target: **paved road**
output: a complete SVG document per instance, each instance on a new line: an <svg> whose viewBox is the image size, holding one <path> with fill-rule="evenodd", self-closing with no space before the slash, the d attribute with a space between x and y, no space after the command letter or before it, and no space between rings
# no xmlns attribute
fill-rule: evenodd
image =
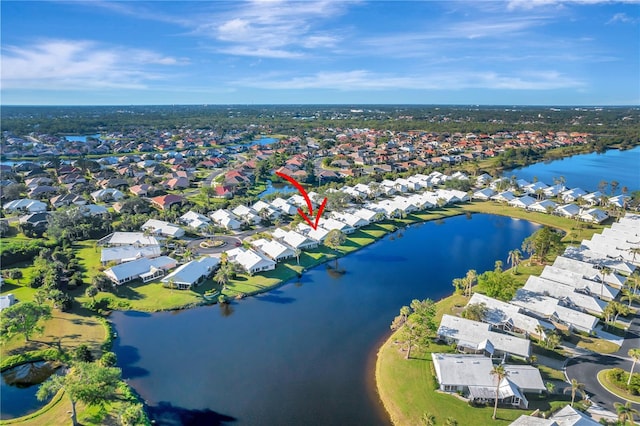
<svg viewBox="0 0 640 426"><path fill-rule="evenodd" d="M625 401L612 394L602 387L597 380L597 373L602 370L619 367L627 371L631 368L632 362L628 355L629 349L640 347L640 320L637 313L628 330L623 343L619 351L611 355L594 354L584 355L573 358L567 363L566 372L569 380L575 378L580 382L585 384L585 389L590 396L592 401L609 410L615 413L614 402L619 402L624 403ZM640 409L640 404L634 403L635 409Z"/></svg>

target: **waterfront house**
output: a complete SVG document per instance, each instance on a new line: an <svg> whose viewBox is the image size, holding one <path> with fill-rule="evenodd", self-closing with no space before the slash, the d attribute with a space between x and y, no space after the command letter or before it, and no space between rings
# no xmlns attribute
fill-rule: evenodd
<svg viewBox="0 0 640 426"><path fill-rule="evenodd" d="M582 220L586 222L590 222L599 224L606 220L609 217L607 213L597 208L592 208L587 210L580 213L579 216L580 220Z"/></svg>
<svg viewBox="0 0 640 426"><path fill-rule="evenodd" d="M530 206L536 203L535 199L527 195L514 199L508 202L507 204L513 207L517 207L519 208L526 209Z"/></svg>
<svg viewBox="0 0 640 426"><path fill-rule="evenodd" d="M176 261L169 257L165 256L161 256L153 259L143 257L136 260L119 264L104 271L104 273L115 285L121 285L139 278L145 283L165 275L165 272L176 267Z"/></svg>
<svg viewBox="0 0 640 426"><path fill-rule="evenodd" d="M255 248L259 250L270 258L277 262L281 262L281 261L295 257L295 251L291 248L283 244L276 240L259 239L251 241L251 245Z"/></svg>
<svg viewBox="0 0 640 426"><path fill-rule="evenodd" d="M295 231L286 231L280 228L276 228L273 232L273 236L280 241L285 244L294 249L305 250L316 248L318 246L318 242L302 234Z"/></svg>
<svg viewBox="0 0 640 426"><path fill-rule="evenodd" d="M228 256L229 261L237 262L248 273L252 275L258 272L273 270L276 266L276 262L253 250L242 248L244 247L237 247L226 252Z"/></svg>
<svg viewBox="0 0 640 426"><path fill-rule="evenodd" d="M467 353L484 354L491 357L500 356L506 359L509 355L513 355L528 359L530 355L530 341L507 334L491 331L489 324L483 323L445 314L442 318L440 325L437 331L438 338L450 344L455 343L459 351Z"/></svg>
<svg viewBox="0 0 640 426"><path fill-rule="evenodd" d="M587 294L577 292L575 287L574 287L540 277L531 275L527 280L523 288L528 291L541 294L552 297L561 301L565 306L574 307L578 310L590 313L594 315L601 315L608 304L604 301Z"/></svg>
<svg viewBox="0 0 640 426"><path fill-rule="evenodd" d="M585 413L574 408L567 404L565 407L555 413L548 419L532 416L534 415L522 415L508 426L598 426L602 424L596 421Z"/></svg>
<svg viewBox="0 0 640 426"><path fill-rule="evenodd" d="M566 204L556 208L555 211L558 215L569 218L572 218L579 214L580 214L581 210L579 206L575 204Z"/></svg>
<svg viewBox="0 0 640 426"><path fill-rule="evenodd" d="M485 200L489 200L490 198L496 194L496 192L490 188L484 188L474 192L472 196L473 199Z"/></svg>
<svg viewBox="0 0 640 426"><path fill-rule="evenodd" d="M213 274L213 272L218 266L220 262L218 258L205 256L199 259L193 260L185 264L180 266L162 279L161 282L165 284L173 283L178 289L187 290L199 285Z"/></svg>
<svg viewBox="0 0 640 426"><path fill-rule="evenodd" d="M557 207L557 203L547 199L545 199L537 202L528 206L528 210L533 211L544 213L553 212Z"/></svg>

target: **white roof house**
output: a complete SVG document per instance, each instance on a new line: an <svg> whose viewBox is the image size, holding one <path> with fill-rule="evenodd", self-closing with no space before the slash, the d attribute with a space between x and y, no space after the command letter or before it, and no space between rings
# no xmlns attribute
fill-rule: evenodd
<svg viewBox="0 0 640 426"><path fill-rule="evenodd" d="M133 246L137 247L150 246L160 246L156 236L146 235L142 232L114 232L99 240L97 244L103 246L109 247L122 246Z"/></svg>
<svg viewBox="0 0 640 426"><path fill-rule="evenodd" d="M621 195L623 194L612 197L609 198L607 204L613 206L621 208L625 208L631 197L624 195Z"/></svg>
<svg viewBox="0 0 640 426"><path fill-rule="evenodd" d="M227 251L230 260L238 263L251 275L257 272L267 271L275 269L276 265L276 262L257 252L252 250L248 250L242 247L238 247L231 250Z"/></svg>
<svg viewBox="0 0 640 426"><path fill-rule="evenodd" d="M538 326L548 330L555 330L555 326L549 322L529 316L521 312L521 308L515 305L495 299L479 293L474 293L469 301L467 306L471 304L484 304L486 308L486 313L483 321L488 323L497 328L508 331L519 332L544 338L546 337L545 331L541 337Z"/></svg>
<svg viewBox="0 0 640 426"><path fill-rule="evenodd" d="M218 267L220 260L215 257L207 257L209 256L194 260L180 266L162 279L161 282L168 283L172 281L176 285L178 289L188 289L201 283L212 274L214 270Z"/></svg>
<svg viewBox="0 0 640 426"><path fill-rule="evenodd" d="M345 223L332 218L321 218L318 225L330 231L336 229L341 231L346 234L354 233L355 228Z"/></svg>
<svg viewBox="0 0 640 426"><path fill-rule="evenodd" d="M530 206L536 203L535 199L527 195L508 201L508 205L515 207L526 209Z"/></svg>
<svg viewBox="0 0 640 426"><path fill-rule="evenodd" d="M490 197L491 200L502 202L508 202L516 198L514 194L510 191L505 191L500 193L499 193Z"/></svg>
<svg viewBox="0 0 640 426"><path fill-rule="evenodd" d="M371 222L363 218L347 212L341 213L333 212L332 217L354 228L359 228L367 225Z"/></svg>
<svg viewBox="0 0 640 426"><path fill-rule="evenodd" d="M553 322L564 324L572 328L589 333L593 331L598 323L599 319L592 315L562 306L559 300L533 292L521 288L517 290L515 295L511 302L512 303L521 307L526 312L546 318Z"/></svg>
<svg viewBox="0 0 640 426"><path fill-rule="evenodd" d="M473 199L487 200L489 199L497 193L492 189L490 188L484 188L474 192L472 196Z"/></svg>
<svg viewBox="0 0 640 426"><path fill-rule="evenodd" d="M324 242L329 232L328 230L323 228L324 227L319 226L315 229L314 229L307 225L302 223L298 225L297 230L304 235L320 243Z"/></svg>
<svg viewBox="0 0 640 426"><path fill-rule="evenodd" d="M620 259L619 257L613 257L605 253L593 250L584 246L576 247L568 246L562 256L594 264L598 267L606 266L621 274L629 275L637 268L632 264Z"/></svg>
<svg viewBox="0 0 640 426"><path fill-rule="evenodd" d="M589 193L585 195L582 197L585 202L592 206L599 205L604 194L598 191L594 191L596 192Z"/></svg>
<svg viewBox="0 0 640 426"><path fill-rule="evenodd" d="M628 250L630 247L620 242L620 247L615 241L611 241L599 235L599 236L590 240L582 240L581 247L585 248L594 252L601 253L607 258L619 259L632 264L633 254ZM636 262L638 262L637 255L636 257Z"/></svg>
<svg viewBox="0 0 640 426"><path fill-rule="evenodd" d="M525 290L550 296L559 300L569 307L574 306L578 309L584 311L597 315L601 315L608 303L596 297L581 293L575 292L576 288L554 281L532 275L527 280L524 287Z"/></svg>
<svg viewBox="0 0 640 426"><path fill-rule="evenodd" d="M432 358L440 390L447 392L462 392L471 400L494 400L496 396L496 390L497 378L490 373L494 367L492 361L488 358L478 355L449 354L433 353ZM498 399L503 404L508 404L524 408L528 407L528 402L524 395L525 390L516 383L518 381L527 387L528 391L541 393L545 388L540 373L535 367L527 366L516 366L504 364L504 369L515 375L516 381L509 376L503 379L498 388Z"/></svg>
<svg viewBox="0 0 640 426"><path fill-rule="evenodd" d="M580 213L579 218L584 221L589 222L600 224L604 221L609 217L607 213L600 209L596 208L591 208Z"/></svg>
<svg viewBox="0 0 640 426"><path fill-rule="evenodd" d="M166 256L161 256L153 259L141 258L133 261L120 264L106 270L104 272L115 284L120 285L136 279L141 278L143 282L147 282L157 278L163 276L167 270L174 268L177 265L175 260Z"/></svg>
<svg viewBox="0 0 640 426"><path fill-rule="evenodd" d="M16 301L14 294L10 293L9 294L3 295L0 296L0 311L13 305L17 302Z"/></svg>
<svg viewBox="0 0 640 426"><path fill-rule="evenodd" d="M47 211L47 204L38 200L24 199L19 199L8 202L3 205L3 209L7 211L14 211L18 210L25 211L33 213Z"/></svg>
<svg viewBox="0 0 640 426"><path fill-rule="evenodd" d="M557 203L547 199L545 199L530 205L528 208L529 210L534 211L545 213L549 211L553 211L557 208Z"/></svg>
<svg viewBox="0 0 640 426"><path fill-rule="evenodd" d="M258 239L251 241L251 245L264 253L269 257L277 262L279 262L290 258L295 257L295 251L291 248L275 240Z"/></svg>
<svg viewBox="0 0 640 426"><path fill-rule="evenodd" d="M271 206L281 211L282 213L290 215L295 215L297 212L297 207L291 204L285 200L281 198L276 198L271 202Z"/></svg>
<svg viewBox="0 0 640 426"><path fill-rule="evenodd" d="M562 256L557 256L552 266L565 270L581 274L584 277L589 280L601 282L603 277L600 269L592 263L587 262ZM613 285L617 287L622 287L627 279L627 278L614 272L604 275L604 282L610 285Z"/></svg>
<svg viewBox="0 0 640 426"><path fill-rule="evenodd" d="M154 219L150 219L141 226L142 231L149 231L155 234L164 236L178 238L182 237L185 233L185 231L177 225L164 221Z"/></svg>
<svg viewBox="0 0 640 426"><path fill-rule="evenodd" d="M560 195L563 201L569 203L587 195L586 191L580 188L573 188L562 192Z"/></svg>
<svg viewBox="0 0 640 426"><path fill-rule="evenodd" d="M155 246L145 246L141 247L131 246L124 246L106 247L101 250L101 263L105 265L111 262L122 263L138 259L142 257L153 258L161 255L161 247L157 245Z"/></svg>
<svg viewBox="0 0 640 426"><path fill-rule="evenodd" d="M248 223L256 224L260 223L261 219L257 211L252 208L242 205L237 205L231 212L235 217L239 218Z"/></svg>
<svg viewBox="0 0 640 426"><path fill-rule="evenodd" d="M196 212L190 211L180 216L179 220L186 225L194 229L198 229L206 226L211 223L211 219L206 216Z"/></svg>
<svg viewBox="0 0 640 426"><path fill-rule="evenodd" d="M617 288L604 284L599 281L595 281L590 279L586 279L582 274L553 266L546 266L540 275L540 277L572 287L577 291L593 295L608 300L613 300L618 294L620 290Z"/></svg>
<svg viewBox="0 0 640 426"><path fill-rule="evenodd" d="M519 356L524 358L528 358L530 354L530 341L506 334L490 331L490 325L466 319L445 314L443 317L437 332L438 337L449 342L456 342L459 348L466 350L487 352L493 355L497 352Z"/></svg>
<svg viewBox="0 0 640 426"><path fill-rule="evenodd" d="M95 202L102 201L107 199L117 201L124 198L124 194L120 191L116 189L112 188L105 188L107 189L102 189L95 191L90 194Z"/></svg>
<svg viewBox="0 0 640 426"><path fill-rule="evenodd" d="M536 182L531 183L523 188L526 193L531 194L536 194L537 191L543 191L548 188L548 185L540 181Z"/></svg>
<svg viewBox="0 0 640 426"><path fill-rule="evenodd" d="M318 247L318 242L306 236L295 231L285 231L279 228L278 228L273 231L273 236L287 245L295 249L306 250L312 249Z"/></svg>
<svg viewBox="0 0 640 426"><path fill-rule="evenodd" d="M554 414L548 419L526 415L522 415L508 426L597 426L601 424L582 412L575 409L569 405L566 406Z"/></svg>
<svg viewBox="0 0 640 426"><path fill-rule="evenodd" d="M235 215L227 210L223 209L219 209L212 213L210 216L215 223L227 229L232 230L237 230L242 226L240 222Z"/></svg>
<svg viewBox="0 0 640 426"><path fill-rule="evenodd" d="M579 206L575 204L568 204L557 207L555 210L556 213L562 216L571 218L577 215L581 212L581 210Z"/></svg>
<svg viewBox="0 0 640 426"><path fill-rule="evenodd" d="M359 208L361 209L356 210L353 214L366 220L370 223L375 222L378 217L378 212L364 208Z"/></svg>
<svg viewBox="0 0 640 426"><path fill-rule="evenodd" d="M252 205L253 210L254 210L260 215L266 214L269 217L275 219L281 215L279 209L275 208L271 205L261 200L260 200ZM267 213L262 213L264 209Z"/></svg>
<svg viewBox="0 0 640 426"><path fill-rule="evenodd" d="M561 184L556 184L543 189L544 194L548 197L554 197L563 192L567 189L565 186Z"/></svg>

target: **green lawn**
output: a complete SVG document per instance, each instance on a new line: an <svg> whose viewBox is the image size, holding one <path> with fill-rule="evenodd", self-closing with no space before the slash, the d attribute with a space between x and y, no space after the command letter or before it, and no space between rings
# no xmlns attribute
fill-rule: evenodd
<svg viewBox="0 0 640 426"><path fill-rule="evenodd" d="M622 389L619 388L607 378L607 372L611 370L601 370L597 375L598 380L603 387L611 393L625 400L631 401L635 403L640 403L640 396L631 394Z"/></svg>
<svg viewBox="0 0 640 426"><path fill-rule="evenodd" d="M453 395L435 391L437 385L432 370L431 352L451 352L450 346L432 344L424 353L414 352L417 357L407 360L394 342L393 336L379 349L376 367L376 380L380 397L394 425L416 425L421 424L421 416L425 413L433 413L436 417L436 424L443 424L448 417L456 419L460 425L486 425L490 424L507 425L523 414L528 414L533 410L498 409L497 420L491 420L493 407L473 408L464 401Z"/></svg>

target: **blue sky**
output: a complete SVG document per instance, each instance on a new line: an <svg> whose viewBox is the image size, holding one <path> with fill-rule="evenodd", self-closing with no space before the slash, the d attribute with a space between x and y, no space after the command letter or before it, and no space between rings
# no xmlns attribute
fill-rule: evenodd
<svg viewBox="0 0 640 426"><path fill-rule="evenodd" d="M614 1L601 0L423 1L210 1L180 2L158 1L5 1L0 2L2 43L1 94L3 104L83 105L174 104L286 104L290 103L367 104L375 103L521 105L640 105L640 0Z"/></svg>

